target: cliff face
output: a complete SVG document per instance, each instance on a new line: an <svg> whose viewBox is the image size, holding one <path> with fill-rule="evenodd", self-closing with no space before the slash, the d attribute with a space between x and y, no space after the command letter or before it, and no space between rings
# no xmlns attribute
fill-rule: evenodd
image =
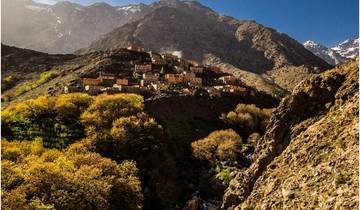
<svg viewBox="0 0 360 210"><path fill-rule="evenodd" d="M267 128L267 132L257 146L251 167L243 173L239 173L231 182L224 197L223 207L227 208L246 209L308 209L316 208L325 209L354 209L358 208L358 125L358 59L304 81L295 88L292 94L283 100L275 112Z"/></svg>

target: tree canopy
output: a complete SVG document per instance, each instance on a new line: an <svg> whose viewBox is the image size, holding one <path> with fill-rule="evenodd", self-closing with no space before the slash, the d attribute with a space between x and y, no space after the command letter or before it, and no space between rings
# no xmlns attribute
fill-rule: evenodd
<svg viewBox="0 0 360 210"><path fill-rule="evenodd" d="M75 153L73 149L62 151L44 148L40 139L32 141L17 141L9 142L5 140L2 141L2 186L3 194L2 207L6 209L119 209L130 210L141 209L142 201L140 182L137 176L137 169L135 163L131 161L124 161L119 164L96 153L89 152L84 150L82 153Z"/></svg>

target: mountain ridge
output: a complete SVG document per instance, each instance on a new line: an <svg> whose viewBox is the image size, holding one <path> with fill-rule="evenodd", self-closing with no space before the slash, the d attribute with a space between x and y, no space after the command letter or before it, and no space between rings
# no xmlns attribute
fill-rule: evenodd
<svg viewBox="0 0 360 210"><path fill-rule="evenodd" d="M305 49L298 42L286 35L278 32L273 29L265 27L253 21L240 21L233 18L221 15L216 13L210 9L203 6L200 8L192 2L178 2L173 6L163 6L154 10L138 20L124 25L103 36L97 41L93 42L87 49L80 50L79 53L95 50L100 50L119 47L125 47L131 44L148 49L159 51L182 51L185 58L191 58L201 62L205 54L212 53L219 57L225 61L245 70L258 73L262 73L268 70L282 67L286 65L292 65L299 66L305 64L311 67L317 66L322 69L331 67Z"/></svg>
<svg viewBox="0 0 360 210"><path fill-rule="evenodd" d="M142 4L137 5L137 10L122 10L121 8L125 6L118 6L114 7L108 4L94 4L86 6L67 1L60 1L53 5L43 4L32 1L16 0L5 0L2 5L2 19L11 21L2 21L2 40L4 44L27 48L48 53L71 53L74 51L87 46L93 41L103 34L134 19L141 17L143 13L147 13L150 8L148 5Z"/></svg>
<svg viewBox="0 0 360 210"><path fill-rule="evenodd" d="M327 47L320 44L314 41L310 40L305 41L303 44L305 48L312 52L317 56L324 60L331 65L336 65L344 63L358 55L359 45L359 39L357 38L352 38L344 41L340 43L333 47Z"/></svg>

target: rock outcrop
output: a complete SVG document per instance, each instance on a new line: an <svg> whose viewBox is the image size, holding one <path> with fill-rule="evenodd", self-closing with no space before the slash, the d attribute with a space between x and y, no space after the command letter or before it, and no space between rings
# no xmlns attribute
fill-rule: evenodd
<svg viewBox="0 0 360 210"><path fill-rule="evenodd" d="M234 209L312 209L316 208L325 209L355 209L359 207L357 191L358 187L358 114L359 110L358 91L358 58L348 63L304 81L297 86L291 95L283 99L270 121L265 135L258 144L254 156L254 162L246 172L240 173L232 180L224 196L223 208Z"/></svg>

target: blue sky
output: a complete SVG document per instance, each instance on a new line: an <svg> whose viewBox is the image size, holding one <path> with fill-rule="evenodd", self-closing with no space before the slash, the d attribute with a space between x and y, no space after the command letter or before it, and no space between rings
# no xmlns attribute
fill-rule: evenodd
<svg viewBox="0 0 360 210"><path fill-rule="evenodd" d="M200 2L216 11L226 15L232 16L239 19L252 19L266 26L271 27L281 32L286 33L300 42L303 42L309 39L319 42L327 46L331 46L348 38L357 37L359 30L359 19L358 15L359 7L359 0L200 0ZM138 3L142 2L148 4L155 0L70 0L84 5L88 5L96 2L103 1L113 5L122 5L132 3ZM55 2L60 0L40 0L46 2Z"/></svg>

